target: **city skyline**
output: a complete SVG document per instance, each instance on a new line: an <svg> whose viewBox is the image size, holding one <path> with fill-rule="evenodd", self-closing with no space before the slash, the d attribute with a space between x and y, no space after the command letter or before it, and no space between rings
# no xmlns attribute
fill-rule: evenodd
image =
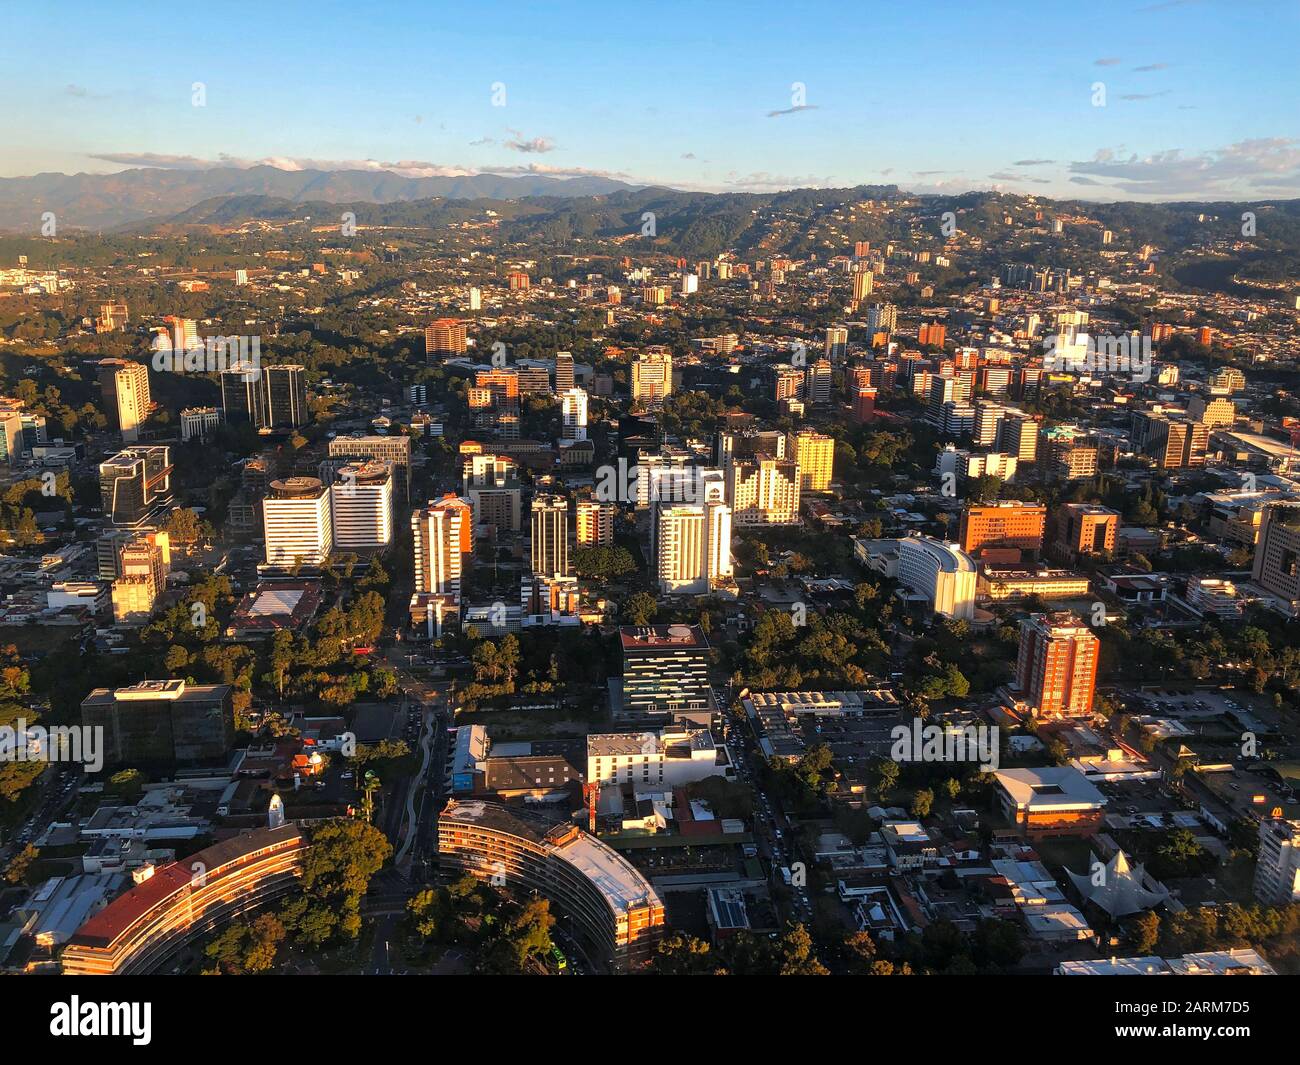
<svg viewBox="0 0 1300 1065"><path fill-rule="evenodd" d="M1282 3L1260 3L1246 32L1235 31L1221 3L1107 3L1081 14L1023 6L880 12L849 23L830 5L709 9L668 5L653 23L584 3L542 13L509 6L472 13L397 5L359 17L342 7L235 8L219 22L196 10L101 12L79 2L61 5L82 32L62 43L67 61L52 65L39 49L23 49L5 63L5 88L35 105L0 117L9 151L0 174L107 173L142 166L187 170L267 164L286 169L359 169L419 176L477 174L609 177L623 182L704 191L770 191L787 188L895 184L912 193L993 190L1092 200L1265 199L1300 195L1300 133L1289 103L1295 81L1285 43L1299 16ZM15 11L9 19L13 42L37 37L40 13Z"/></svg>

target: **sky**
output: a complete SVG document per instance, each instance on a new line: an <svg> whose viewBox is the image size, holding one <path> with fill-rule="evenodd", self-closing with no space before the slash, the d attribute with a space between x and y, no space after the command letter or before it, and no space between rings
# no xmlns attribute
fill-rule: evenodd
<svg viewBox="0 0 1300 1065"><path fill-rule="evenodd" d="M1300 65L1295 58L1300 6L1295 0L1002 0L885 0L613 3L263 2L106 4L48 1L7 6L0 19L0 176L110 171L145 165L191 168L269 162L285 168L385 168L408 174L505 173L603 174L630 182L714 191L887 184L922 192L988 189L1093 200L1262 199L1300 197Z"/></svg>

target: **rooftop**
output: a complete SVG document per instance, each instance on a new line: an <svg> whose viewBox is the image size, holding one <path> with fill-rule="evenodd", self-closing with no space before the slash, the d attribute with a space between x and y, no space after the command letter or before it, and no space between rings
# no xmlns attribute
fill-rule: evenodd
<svg viewBox="0 0 1300 1065"><path fill-rule="evenodd" d="M453 800L442 813L441 820L470 824L477 824L531 841L574 868L595 885L615 913L623 913L634 907L658 904L659 898L651 885L632 864L597 838L575 826L549 823L539 817L512 810L498 804L479 800Z"/></svg>
<svg viewBox="0 0 1300 1065"><path fill-rule="evenodd" d="M709 644L700 627L676 624L632 627L628 626L620 628L619 633L623 650L683 649L708 650Z"/></svg>
<svg viewBox="0 0 1300 1065"><path fill-rule="evenodd" d="M1100 807L1106 804L1105 796L1077 770L1069 766L1002 770L994 773L999 785L1017 806L1032 809L1053 809L1065 807Z"/></svg>

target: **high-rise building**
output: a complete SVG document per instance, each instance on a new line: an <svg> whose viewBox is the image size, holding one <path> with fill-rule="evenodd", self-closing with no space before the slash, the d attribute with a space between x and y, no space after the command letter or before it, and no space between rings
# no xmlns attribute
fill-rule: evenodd
<svg viewBox="0 0 1300 1065"><path fill-rule="evenodd" d="M260 372L255 370L231 369L220 373L220 385L223 415L229 425L250 424L256 429L270 429L265 382Z"/></svg>
<svg viewBox="0 0 1300 1065"><path fill-rule="evenodd" d="M172 351L179 353L188 352L201 344L197 331L197 324L195 320L172 316L164 317L167 329L167 342L170 346Z"/></svg>
<svg viewBox="0 0 1300 1065"><path fill-rule="evenodd" d="M852 298L856 303L860 303L872 294L874 285L874 275L869 268L857 269L852 275Z"/></svg>
<svg viewBox="0 0 1300 1065"><path fill-rule="evenodd" d="M825 406L830 405L833 381L833 370L830 362L825 358L821 358L808 368L805 383L805 400L815 406Z"/></svg>
<svg viewBox="0 0 1300 1065"><path fill-rule="evenodd" d="M960 527L960 546L966 553L977 557L984 548L1012 549L1022 552L1039 553L1043 547L1046 518L1046 506L1042 504L1012 501L1002 501L989 504L970 504L962 511Z"/></svg>
<svg viewBox="0 0 1300 1065"><path fill-rule="evenodd" d="M652 351L644 354L635 360L632 365L631 389L633 402L652 405L661 401L672 392L672 355L666 351Z"/></svg>
<svg viewBox="0 0 1300 1065"><path fill-rule="evenodd" d="M1000 429L1008 413L1008 408L1000 404L987 402L980 402L975 405L975 421L972 433L972 442L975 447L988 448L996 446Z"/></svg>
<svg viewBox="0 0 1300 1065"><path fill-rule="evenodd" d="M562 396L575 386L575 374L573 354L564 350L556 353L554 374L555 380L554 385L556 394Z"/></svg>
<svg viewBox="0 0 1300 1065"><path fill-rule="evenodd" d="M118 359L104 359L98 365L98 375L110 427L119 430L124 442L133 443L139 440L141 427L148 416L151 404L148 369L147 365Z"/></svg>
<svg viewBox="0 0 1300 1065"><path fill-rule="evenodd" d="M147 623L158 597L165 589L167 576L170 570L170 546L168 534L164 532L152 532L133 535L113 543L113 575L111 597L114 620L117 624L136 625Z"/></svg>
<svg viewBox="0 0 1300 1065"><path fill-rule="evenodd" d="M111 602L114 624L125 626L141 626L147 624L151 617L157 600L158 589L147 576L136 575L119 577L111 585Z"/></svg>
<svg viewBox="0 0 1300 1065"><path fill-rule="evenodd" d="M1157 415L1147 415L1142 452L1155 459L1157 468L1166 469L1191 468L1203 467L1206 463L1211 426L1203 422L1193 421L1186 418Z"/></svg>
<svg viewBox="0 0 1300 1065"><path fill-rule="evenodd" d="M1052 538L1057 556L1072 561L1086 555L1114 554L1117 545L1120 517L1117 511L1098 504L1084 503L1067 503L1060 506L1053 516L1054 534Z"/></svg>
<svg viewBox="0 0 1300 1065"><path fill-rule="evenodd" d="M1279 817L1265 819L1259 826L1259 848L1254 881L1254 893L1257 900L1266 906L1284 907L1300 901L1300 820L1290 820Z"/></svg>
<svg viewBox="0 0 1300 1065"><path fill-rule="evenodd" d="M0 407L0 458L10 465L16 465L23 459L23 451L29 449L26 443L24 431L24 416L20 406L16 401Z"/></svg>
<svg viewBox="0 0 1300 1065"><path fill-rule="evenodd" d="M741 526L787 525L799 523L800 495L800 472L798 464L792 459L779 459L770 455L759 455L753 459L731 462L726 467L726 491L735 524Z"/></svg>
<svg viewBox="0 0 1300 1065"><path fill-rule="evenodd" d="M172 471L169 447L161 445L128 447L99 465L102 508L105 516L114 526L135 527L145 524L171 502L170 476Z"/></svg>
<svg viewBox="0 0 1300 1065"><path fill-rule="evenodd" d="M587 953L616 974L642 970L652 962L664 933L664 906L656 891L633 864L593 835L574 825L558 825L523 809L524 804L509 807L492 802L452 800L438 818L437 841L440 867L470 876L515 893L539 895L549 901L552 912L566 915L565 924Z"/></svg>
<svg viewBox="0 0 1300 1065"><path fill-rule="evenodd" d="M840 326L833 326L826 329L824 352L825 357L833 361L841 360L847 355L848 335L848 328Z"/></svg>
<svg viewBox="0 0 1300 1065"><path fill-rule="evenodd" d="M645 731L592 733L587 736L586 783L607 786L629 787L635 792L665 792L714 776L727 777L734 775L734 770L724 752L720 751L709 730L692 728L687 725L673 725L656 732Z"/></svg>
<svg viewBox="0 0 1300 1065"><path fill-rule="evenodd" d="M1208 399L1198 395L1189 399L1187 411L1189 417L1208 426L1212 429L1223 426L1232 427L1237 416L1237 408L1230 399L1223 397Z"/></svg>
<svg viewBox="0 0 1300 1065"><path fill-rule="evenodd" d="M372 461L350 463L337 471L337 479L330 487L330 503L334 549L343 550L386 548L393 540L393 469L387 462Z"/></svg>
<svg viewBox="0 0 1300 1065"><path fill-rule="evenodd" d="M492 401L497 404L507 401L517 401L521 392L519 372L516 368L498 367L491 370L480 370L475 373L475 388L488 390L492 396Z"/></svg>
<svg viewBox="0 0 1300 1065"><path fill-rule="evenodd" d="M1021 621L1016 676L1016 686L1024 702L1040 715L1048 717L1087 717L1092 710L1100 644L1096 636L1075 614L1063 611L1050 614L1033 614Z"/></svg>
<svg viewBox="0 0 1300 1065"><path fill-rule="evenodd" d="M91 691L81 704L82 726L98 729L104 740L105 765L165 765L183 762L202 762L223 759L234 747L233 687L229 685L188 685L184 680L155 680L117 689L101 688Z"/></svg>
<svg viewBox="0 0 1300 1065"><path fill-rule="evenodd" d="M124 301L113 301L100 304L100 313L95 320L95 327L96 333L103 333L114 332L124 328L129 319L128 306Z"/></svg>
<svg viewBox="0 0 1300 1065"><path fill-rule="evenodd" d="M1042 433L1045 453L1045 468L1050 479L1060 481L1091 479L1098 473L1098 448L1089 442L1086 434L1074 427L1068 426L1054 426Z"/></svg>
<svg viewBox="0 0 1300 1065"><path fill-rule="evenodd" d="M918 329L918 344L925 346L942 347L946 340L946 326L941 323L927 323L922 324Z"/></svg>
<svg viewBox="0 0 1300 1065"><path fill-rule="evenodd" d="M306 425L311 418L307 403L305 367L293 363L247 369L232 369L221 372L222 405L226 423L231 424L250 423L257 429L272 432L286 431Z"/></svg>
<svg viewBox="0 0 1300 1065"><path fill-rule="evenodd" d="M336 437L329 442L328 453L331 458L345 458L355 460L377 460L390 464L393 468L394 498L404 502L410 499L411 465L411 439L403 434L388 435L353 435Z"/></svg>
<svg viewBox="0 0 1300 1065"><path fill-rule="evenodd" d="M453 318L441 318L431 321L425 330L425 351L427 357L451 358L463 355L467 352L467 330L465 321ZM477 309L472 306L475 290L471 289L471 309Z"/></svg>
<svg viewBox="0 0 1300 1065"><path fill-rule="evenodd" d="M519 533L522 529L522 486L519 480L517 464L508 457L488 453L467 456L463 466L463 495L471 501L475 526L493 526L503 531Z"/></svg>
<svg viewBox="0 0 1300 1065"><path fill-rule="evenodd" d="M945 406L950 404L964 408L968 407L971 396L971 380L969 376L961 374L946 376L936 374L930 377L927 401L927 419L936 425L943 425ZM970 414L973 430L976 413L972 408Z"/></svg>
<svg viewBox="0 0 1300 1065"><path fill-rule="evenodd" d="M266 563L271 566L322 565L328 560L333 544L333 532L329 492L318 478L291 477L271 482L268 494L263 503L263 515Z"/></svg>
<svg viewBox="0 0 1300 1065"><path fill-rule="evenodd" d="M422 509L414 511L411 518L414 552L414 586L416 592L459 595L465 557L473 552L473 519L471 506L467 500L449 493L436 501L431 501Z"/></svg>
<svg viewBox="0 0 1300 1065"><path fill-rule="evenodd" d="M1221 395L1244 391L1246 386L1246 380L1244 374L1239 368L1232 366L1223 366L1208 375L1207 380L1207 385L1211 393ZM1206 329L1202 331L1203 338L1200 342L1207 345L1212 341L1212 331Z"/></svg>
<svg viewBox="0 0 1300 1065"><path fill-rule="evenodd" d="M568 501L564 496L549 494L539 494L533 498L531 509L531 568L534 575L545 577L565 577L570 576L568 540Z"/></svg>
<svg viewBox="0 0 1300 1065"><path fill-rule="evenodd" d="M518 378L518 386L520 395L551 395L551 369L549 365L541 362L518 360L515 365Z"/></svg>
<svg viewBox="0 0 1300 1065"><path fill-rule="evenodd" d="M562 439L566 441L582 441L587 439L587 410L588 396L584 390L574 387L562 394Z"/></svg>
<svg viewBox="0 0 1300 1065"><path fill-rule="evenodd" d="M823 492L829 488L832 479L835 442L834 438L811 430L801 430L790 435L786 453L792 455L800 470L800 486L802 491Z"/></svg>
<svg viewBox="0 0 1300 1065"><path fill-rule="evenodd" d="M857 388L853 397L852 410L854 420L859 423L871 422L875 417L875 407L877 396L877 388L865 386Z"/></svg>
<svg viewBox="0 0 1300 1065"><path fill-rule="evenodd" d="M666 594L706 594L711 590L728 585L731 581L734 570L731 554L731 508L722 500L715 497L704 502L675 504L663 502L656 505L653 516L653 552L659 589Z"/></svg>
<svg viewBox="0 0 1300 1065"><path fill-rule="evenodd" d="M677 625L657 625L619 628L623 659L622 708L626 715L667 716L674 720L689 717L693 720L701 717L707 726L712 704L708 673L709 663L709 643L699 626Z"/></svg>
<svg viewBox="0 0 1300 1065"><path fill-rule="evenodd" d="M800 398L803 393L805 374L803 370L795 367L778 367L775 373L774 399L778 402L784 400Z"/></svg>
<svg viewBox="0 0 1300 1065"><path fill-rule="evenodd" d="M873 334L877 332L892 333L897 330L897 308L892 304L886 303L873 305L868 309L867 320L867 326L868 332Z"/></svg>
<svg viewBox="0 0 1300 1065"><path fill-rule="evenodd" d="M576 506L576 543L580 546L610 546L614 540L614 525L616 508L613 503L589 499L579 500Z"/></svg>
<svg viewBox="0 0 1300 1065"><path fill-rule="evenodd" d="M1001 419L998 429L997 442L997 450L1016 457L1020 467L1033 465L1037 459L1039 428L1037 420L1032 416L1017 410L1007 410Z"/></svg>
<svg viewBox="0 0 1300 1065"><path fill-rule="evenodd" d="M307 424L311 420L307 404L306 381L306 368L300 365L285 364L262 367L261 373L265 383L267 395L268 427L274 430L297 428Z"/></svg>
<svg viewBox="0 0 1300 1065"><path fill-rule="evenodd" d="M1252 568L1252 580L1266 592L1276 597L1288 606L1292 615L1300 614L1300 502L1272 502L1263 506Z"/></svg>

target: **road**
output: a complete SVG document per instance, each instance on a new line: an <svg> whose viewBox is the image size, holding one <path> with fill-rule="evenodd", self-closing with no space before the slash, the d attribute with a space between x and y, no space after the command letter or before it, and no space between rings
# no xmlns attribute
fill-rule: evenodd
<svg viewBox="0 0 1300 1065"><path fill-rule="evenodd" d="M418 835L419 817L417 800L422 807L425 794L429 787L430 768L436 744L436 735L440 730L445 732L440 722L440 716L427 707L422 713L421 738L420 745L423 755L420 768L415 778L409 782L406 793L404 824L406 829L404 838L395 858L394 865L405 874L410 870L409 854ZM435 765L434 772L441 775L442 766Z"/></svg>

